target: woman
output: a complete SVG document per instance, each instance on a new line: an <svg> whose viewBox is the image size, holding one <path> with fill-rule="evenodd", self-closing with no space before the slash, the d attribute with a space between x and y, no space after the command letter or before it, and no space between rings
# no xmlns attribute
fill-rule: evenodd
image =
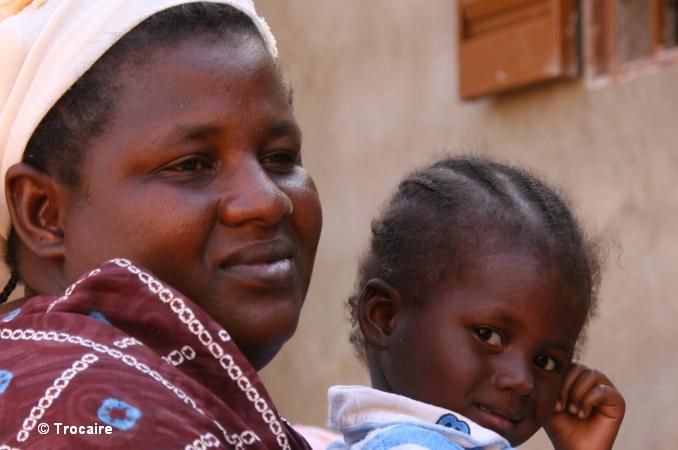
<svg viewBox="0 0 678 450"><path fill-rule="evenodd" d="M310 279L321 223L320 205L313 182L301 165L301 134L293 116L291 98L275 64L275 41L249 1L224 0L195 3L178 0L50 0L26 7L0 23L2 78L0 82L0 133L8 217L7 261L13 276L9 287L20 279L26 286L26 299L4 305L0 333L0 448L81 448L100 445L109 448L306 448L306 444L278 415L255 372L268 363L294 332Z"/></svg>

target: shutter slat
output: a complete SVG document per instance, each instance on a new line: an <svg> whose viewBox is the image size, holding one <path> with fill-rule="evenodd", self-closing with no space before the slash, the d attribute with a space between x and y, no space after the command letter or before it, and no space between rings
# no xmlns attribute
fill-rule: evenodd
<svg viewBox="0 0 678 450"><path fill-rule="evenodd" d="M468 39L484 34L509 28L520 23L546 16L548 16L551 10L548 2L539 2L530 4L512 11L506 11L502 14L489 15L473 20L467 20L465 28L465 37Z"/></svg>
<svg viewBox="0 0 678 450"><path fill-rule="evenodd" d="M576 0L459 0L458 5L460 36L459 50L460 90L462 98L468 99L495 93L545 80L575 75L577 71L576 21L577 17Z"/></svg>
<svg viewBox="0 0 678 450"><path fill-rule="evenodd" d="M522 8L542 3L548 3L548 0L501 0L497 1L493 0L462 0L462 6L465 18L470 21L481 20L489 16L497 15L518 10Z"/></svg>

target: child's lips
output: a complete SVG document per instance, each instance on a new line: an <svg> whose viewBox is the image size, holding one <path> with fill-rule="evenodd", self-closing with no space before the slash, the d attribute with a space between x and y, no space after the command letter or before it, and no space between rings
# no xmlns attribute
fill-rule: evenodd
<svg viewBox="0 0 678 450"><path fill-rule="evenodd" d="M491 429L502 435L509 433L514 430L518 423L526 417L526 413L506 411L491 407L479 404L475 404L476 416L474 420L484 427Z"/></svg>

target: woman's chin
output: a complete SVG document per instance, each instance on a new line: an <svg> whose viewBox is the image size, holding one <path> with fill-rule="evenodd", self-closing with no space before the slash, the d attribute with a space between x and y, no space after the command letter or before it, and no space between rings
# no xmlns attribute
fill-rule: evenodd
<svg viewBox="0 0 678 450"><path fill-rule="evenodd" d="M262 370L265 366L269 364L278 353L287 339L285 341L273 346L249 348L245 347L240 349L256 371Z"/></svg>
<svg viewBox="0 0 678 450"><path fill-rule="evenodd" d="M285 320L281 317L274 319L275 325L261 323L252 325L251 329L254 333L249 332L245 335L236 332L231 334L231 336L238 347L254 368L258 371L262 369L276 356L283 346L292 336L296 330L298 318L298 316ZM257 330L262 330L258 333L257 334Z"/></svg>

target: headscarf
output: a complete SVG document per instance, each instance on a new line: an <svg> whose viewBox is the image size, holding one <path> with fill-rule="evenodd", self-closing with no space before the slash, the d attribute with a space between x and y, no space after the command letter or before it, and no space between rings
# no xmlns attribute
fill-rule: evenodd
<svg viewBox="0 0 678 450"><path fill-rule="evenodd" d="M45 115L60 98L98 59L126 33L153 14L180 4L193 3L197 0L0 0L0 197L5 198L5 176L9 167L21 161L24 150L31 136ZM252 0L206 0L212 3L227 4L246 14L255 24L272 56L277 57L276 42L265 20L257 15ZM6 237L10 221L6 201L0 203L0 236Z"/></svg>

